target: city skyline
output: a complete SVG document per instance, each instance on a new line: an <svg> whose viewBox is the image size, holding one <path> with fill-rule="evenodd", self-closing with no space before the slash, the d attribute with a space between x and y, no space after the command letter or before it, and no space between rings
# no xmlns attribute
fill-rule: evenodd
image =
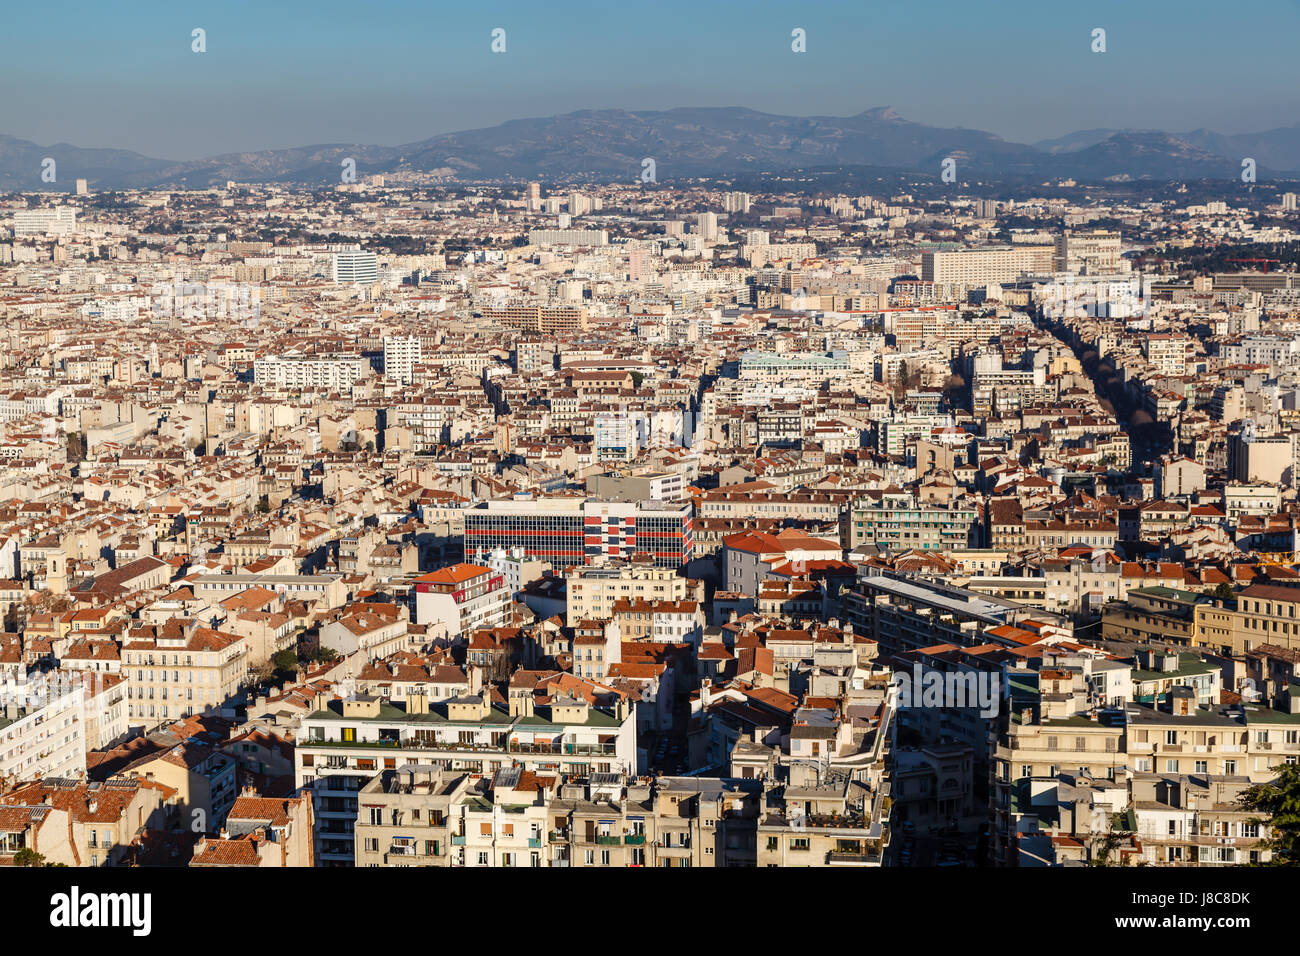
<svg viewBox="0 0 1300 956"><path fill-rule="evenodd" d="M5 11L0 95L0 875L12 940L73 929L189 947L339 944L363 925L374 946L411 946L410 899L428 900L417 934L466 931L483 947L510 908L568 939L608 911L628 924L631 881L714 888L697 912L742 939L753 925L842 926L867 946L875 916L946 939L959 924L1096 939L1098 929L1250 930L1286 920L1284 868L1300 867L1300 108L1293 51L1300 3L830 1L808 4L488 0L461 6L412 1L50 3ZM690 903L654 901L641 936L668 939ZM503 901L497 887L565 894Z"/></svg>
<svg viewBox="0 0 1300 956"><path fill-rule="evenodd" d="M592 2L549 11L509 2L490 9L440 11L425 30L419 4L394 2L367 7L364 18L348 3L314 4L312 16L253 5L144 5L152 14L123 22L104 9L70 4L14 9L4 69L11 86L33 93L0 106L0 133L37 143L125 149L174 161L234 152L351 142L393 145L527 117L547 117L576 110L738 106L778 114L847 116L886 104L918 123L986 130L1014 143L1033 143L1088 129L1212 130L1233 135L1291 126L1300 121L1286 38L1300 19L1295 3L1269 2L1251 8L1251 16L1205 18L1210 6L1153 2L1137 10L1119 3L1090 4L1085 12L1016 2L983 9L967 4L825 4L792 11L772 2L749 7L745 18L681 3L610 11ZM60 9L78 26L57 34L41 28ZM791 51L794 29L805 31L805 53ZM505 29L503 53L492 52L492 30ZM205 53L192 52L191 33L203 29ZM1093 30L1105 29L1105 53L1093 51Z"/></svg>

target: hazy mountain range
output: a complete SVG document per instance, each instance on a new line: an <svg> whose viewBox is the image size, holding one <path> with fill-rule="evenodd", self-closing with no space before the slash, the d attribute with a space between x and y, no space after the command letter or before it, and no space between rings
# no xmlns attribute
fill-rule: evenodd
<svg viewBox="0 0 1300 956"><path fill-rule="evenodd" d="M598 110L511 121L492 127L445 134L399 146L328 144L222 155L187 161L156 159L126 150L87 148L64 144L44 146L0 134L0 190L50 189L40 178L42 159L52 157L57 162L58 187L71 188L76 178L86 178L95 189L172 185L198 187L229 181L338 184L342 159L354 158L358 176L404 170L435 172L460 180L570 180L637 181L644 157L654 158L659 182L685 177L715 177L833 166L872 166L939 176L942 160L953 157L959 180L1033 181L1065 176L1084 182L1240 177L1243 157L1256 159L1258 180L1300 176L1300 124L1251 134L1223 135L1205 129L1175 134L1160 131L1094 129L1032 144L1014 143L980 130L928 126L906 120L888 108L871 109L850 117L773 115L743 108L682 108L663 111Z"/></svg>

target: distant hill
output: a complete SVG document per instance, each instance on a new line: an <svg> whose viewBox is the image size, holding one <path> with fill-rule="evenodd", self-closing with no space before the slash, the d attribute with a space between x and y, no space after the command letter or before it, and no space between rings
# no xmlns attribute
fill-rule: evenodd
<svg viewBox="0 0 1300 956"><path fill-rule="evenodd" d="M409 171L436 172L459 180L568 180L637 181L644 157L654 158L658 180L765 173L843 164L901 170L938 176L943 159L953 157L960 180L1038 180L1063 176L1085 181L1238 177L1244 156L1255 158L1260 179L1300 169L1300 124L1254 134L1226 135L1200 130L1185 134L1129 130L1090 129L1032 145L1013 143L981 130L933 127L909 121L885 106L847 117L791 117L731 107L674 109L663 111L588 110L550 117L513 120L496 126L445 134L399 146L328 144L222 155L191 161L158 160L125 150L85 148L62 144L47 147L0 135L0 190L49 189L39 178L44 157L56 159L60 186L85 177L95 189L169 185L201 187L232 181L321 184L337 184L343 159L355 159L358 175Z"/></svg>

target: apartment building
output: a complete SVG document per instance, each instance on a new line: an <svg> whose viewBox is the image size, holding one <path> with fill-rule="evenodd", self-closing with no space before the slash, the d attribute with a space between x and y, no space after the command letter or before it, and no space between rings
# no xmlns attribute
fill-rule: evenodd
<svg viewBox="0 0 1300 956"><path fill-rule="evenodd" d="M385 336L383 340L383 366L385 377L394 383L408 385L412 382L414 369L422 360L422 344L420 336Z"/></svg>
<svg viewBox="0 0 1300 956"><path fill-rule="evenodd" d="M62 777L73 778L85 772L87 747L85 736L85 699L80 686L58 689L53 693L35 689L24 682L5 686L0 715L0 785L41 777Z"/></svg>
<svg viewBox="0 0 1300 956"><path fill-rule="evenodd" d="M550 307L514 305L499 309L486 309L483 313L483 319L512 328L549 335L566 335L587 329L588 311L586 307ZM585 236L585 231L573 231Z"/></svg>
<svg viewBox="0 0 1300 956"><path fill-rule="evenodd" d="M754 865L754 827L761 790L755 781L661 777L650 780L603 772L572 778L509 767L481 777L437 769L427 764L411 764L378 775L361 789L355 830L357 866L548 867L669 867Z"/></svg>
<svg viewBox="0 0 1300 956"><path fill-rule="evenodd" d="M254 383L262 387L301 391L350 391L353 385L369 374L370 366L366 359L359 355L323 354L288 354L257 358L254 363Z"/></svg>
<svg viewBox="0 0 1300 956"><path fill-rule="evenodd" d="M1067 230L1056 237L1053 267L1056 271L1090 275L1109 275L1120 271L1122 243L1120 233L1104 231L1076 232Z"/></svg>
<svg viewBox="0 0 1300 956"><path fill-rule="evenodd" d="M129 777L114 777L102 782L52 775L22 785L0 798L0 816L7 807L52 807L67 816L66 847L68 865L96 867L129 865L133 856L132 844L146 828L161 829L175 822L173 803L177 793L165 785Z"/></svg>
<svg viewBox="0 0 1300 956"><path fill-rule="evenodd" d="M705 619L700 604L693 600L670 601L660 600L648 601L621 597L613 605L612 620L622 641L650 641L670 644L687 643L697 648L702 641Z"/></svg>
<svg viewBox="0 0 1300 956"><path fill-rule="evenodd" d="M675 569L660 567L647 561L613 559L605 563L571 567L565 572L566 614L569 621L596 620L611 620L615 605L620 600L661 602L704 601L704 586L702 581L688 579Z"/></svg>
<svg viewBox="0 0 1300 956"><path fill-rule="evenodd" d="M854 502L848 514L848 547L853 550L865 544L889 551L919 550L928 551L945 551L977 546L979 536L978 511L973 507L954 505L943 507L919 503L913 496L883 495L879 500L861 499Z"/></svg>
<svg viewBox="0 0 1300 956"><path fill-rule="evenodd" d="M1054 245L1025 245L944 251L925 251L921 257L921 281L930 283L953 284L968 287L979 287L1018 280L1023 275L1053 272Z"/></svg>
<svg viewBox="0 0 1300 956"><path fill-rule="evenodd" d="M129 630L122 649L122 672L127 681L128 720L134 726L152 727L161 723L193 715L219 711L239 695L248 671L248 646L241 638L202 626L194 619L171 618L162 626L142 625Z"/></svg>
<svg viewBox="0 0 1300 956"><path fill-rule="evenodd" d="M513 592L506 586L504 575L489 568L473 564L461 563L420 576L414 580L416 621L419 625L441 630L453 637L465 635L477 630L502 626L510 619Z"/></svg>
<svg viewBox="0 0 1300 956"><path fill-rule="evenodd" d="M582 699L560 696L539 710L530 694L512 700L509 708L492 702L484 693L437 703L412 695L403 704L364 695L321 703L321 708L305 716L297 746L297 785L311 788L318 822L317 854L323 865L351 865L353 849L349 827L356 820L359 790L377 773L411 763L430 764L439 769L482 774L513 767L540 772L571 774L633 772L637 766L636 719L631 707L622 702L610 708L592 706Z"/></svg>

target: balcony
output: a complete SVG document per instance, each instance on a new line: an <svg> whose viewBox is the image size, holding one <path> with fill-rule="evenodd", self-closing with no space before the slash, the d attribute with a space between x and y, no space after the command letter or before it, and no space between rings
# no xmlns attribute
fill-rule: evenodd
<svg viewBox="0 0 1300 956"><path fill-rule="evenodd" d="M644 834L631 834L624 837L623 842L627 845L641 846L645 844L646 838Z"/></svg>
<svg viewBox="0 0 1300 956"><path fill-rule="evenodd" d="M594 838L597 845L616 846L621 844L622 840L619 836L613 835L599 835Z"/></svg>
<svg viewBox="0 0 1300 956"><path fill-rule="evenodd" d="M301 746L308 749L318 747L355 749L362 748L483 753L559 756L612 756L617 754L616 744L584 744L571 742L551 744L521 743L512 741L508 743L443 741L409 738L398 741L388 740L351 741L325 740L305 740ZM342 769L347 765L330 763L332 769Z"/></svg>
<svg viewBox="0 0 1300 956"><path fill-rule="evenodd" d="M827 854L827 864L832 865L879 865L882 857L877 853L831 850Z"/></svg>

